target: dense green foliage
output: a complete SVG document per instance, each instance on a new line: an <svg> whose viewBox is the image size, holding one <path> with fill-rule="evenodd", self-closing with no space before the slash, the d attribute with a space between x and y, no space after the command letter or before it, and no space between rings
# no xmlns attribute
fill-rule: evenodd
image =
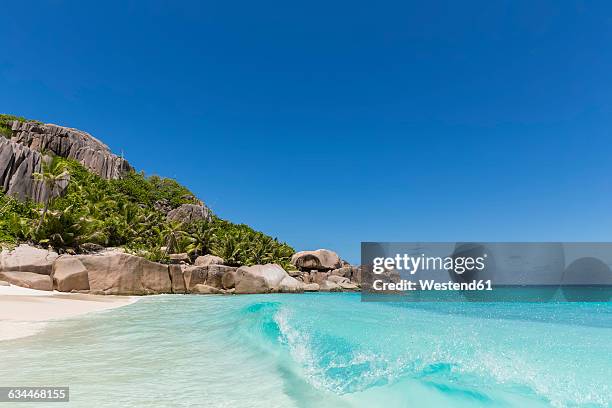
<svg viewBox="0 0 612 408"><path fill-rule="evenodd" d="M54 163L39 175L39 179L53 184L52 170L56 173L67 171L71 177L65 194L47 203L20 202L11 197L0 195L0 241L9 243L30 242L41 245L49 245L61 251L78 252L93 245L123 247L130 252L157 261L168 260L168 254L186 252L193 257L209 253L220 256L230 265L244 265L273 262L289 267L289 260L294 251L290 246L242 224L237 225L213 216L212 221L200 221L185 225L167 221L164 211L186 203L199 202L190 191L173 180L156 177L147 177L138 173L130 173L120 180L105 180L92 173L76 162L54 157Z"/></svg>
<svg viewBox="0 0 612 408"><path fill-rule="evenodd" d="M36 206L33 202L29 201L23 202L12 197L4 195L0 192L0 242L4 242L12 244L28 239L32 223L38 214L35 210Z"/></svg>
<svg viewBox="0 0 612 408"><path fill-rule="evenodd" d="M192 193L186 188L174 180L157 176L153 176L146 178L143 173L137 173L133 172L120 179L110 181L113 190L124 195L133 202L144 205L151 208L157 204L155 203L175 208L185 203L198 203L198 201Z"/></svg>
<svg viewBox="0 0 612 408"><path fill-rule="evenodd" d="M42 123L35 120L26 119L26 118L9 114L0 114L0 135L5 137L10 138L12 134L12 122L16 120L22 122L29 122Z"/></svg>
<svg viewBox="0 0 612 408"><path fill-rule="evenodd" d="M22 122L24 122L27 120L25 118L7 114L0 114L0 136L11 137L12 131L11 132L12 123L15 119Z"/></svg>

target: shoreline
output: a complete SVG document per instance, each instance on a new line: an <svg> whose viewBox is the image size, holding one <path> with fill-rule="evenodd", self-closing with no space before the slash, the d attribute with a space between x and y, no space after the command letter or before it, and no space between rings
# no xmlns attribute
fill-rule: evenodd
<svg viewBox="0 0 612 408"><path fill-rule="evenodd" d="M48 322L84 315L89 313L110 310L137 302L139 297L131 296L121 296L99 295L42 291L11 285L9 286L0 286L0 341L17 339L34 335L42 331Z"/></svg>

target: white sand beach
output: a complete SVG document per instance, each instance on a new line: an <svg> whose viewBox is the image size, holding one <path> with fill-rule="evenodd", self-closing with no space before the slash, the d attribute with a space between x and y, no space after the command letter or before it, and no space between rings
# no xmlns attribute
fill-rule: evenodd
<svg viewBox="0 0 612 408"><path fill-rule="evenodd" d="M134 303L139 298L126 296L111 296L65 293L34 290L11 285L12 286L0 286L0 341L33 335L42 330L47 322L51 320L73 317L92 312L107 310Z"/></svg>

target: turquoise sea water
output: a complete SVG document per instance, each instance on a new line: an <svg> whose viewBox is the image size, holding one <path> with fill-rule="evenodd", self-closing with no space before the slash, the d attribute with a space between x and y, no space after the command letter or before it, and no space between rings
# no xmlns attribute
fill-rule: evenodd
<svg viewBox="0 0 612 408"><path fill-rule="evenodd" d="M166 295L146 298L122 308L50 324L45 331L36 336L0 342L0 386L48 385L70 386L71 407L479 407L612 406L612 303L508 304L411 304L361 303L359 294L305 294L301 295L206 296Z"/></svg>

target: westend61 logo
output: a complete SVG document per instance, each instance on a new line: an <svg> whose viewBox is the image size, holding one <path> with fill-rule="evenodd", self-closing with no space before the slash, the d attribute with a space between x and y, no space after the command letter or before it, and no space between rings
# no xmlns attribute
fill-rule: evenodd
<svg viewBox="0 0 612 408"><path fill-rule="evenodd" d="M438 256L434 257L426 256L424 253L419 256L413 256L406 254L397 254L393 257L375 257L373 260L373 274L382 274L386 271L394 270L399 271L405 271L413 275L422 270L441 270L452 271L458 274L462 274L467 271L481 271L485 269L485 260L488 254L483 254L483 256L473 257L453 257L449 256L445 257Z"/></svg>
<svg viewBox="0 0 612 408"><path fill-rule="evenodd" d="M467 242L431 243L362 242L361 261L361 284L363 301L463 301L508 302L610 301L612 297L612 243L499 243Z"/></svg>

